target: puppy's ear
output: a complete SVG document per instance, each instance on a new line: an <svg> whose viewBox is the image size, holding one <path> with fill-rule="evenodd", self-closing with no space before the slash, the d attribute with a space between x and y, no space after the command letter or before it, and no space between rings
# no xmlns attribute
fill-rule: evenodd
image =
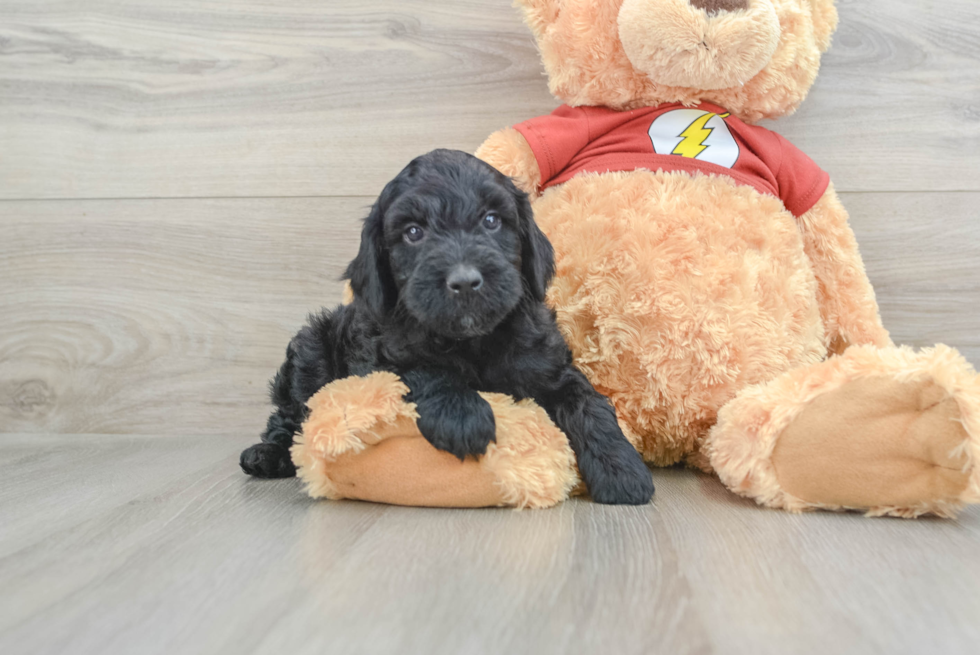
<svg viewBox="0 0 980 655"><path fill-rule="evenodd" d="M531 294L538 301L544 301L547 290L554 275L555 269L554 251L550 242L534 221L533 213L528 195L514 186L513 191L517 204L520 223L521 255L522 275Z"/></svg>
<svg viewBox="0 0 980 655"><path fill-rule="evenodd" d="M354 296L363 300L375 314L382 315L392 309L397 301L397 289L393 277L384 240L384 203L380 197L363 223L359 252L349 264L342 279L349 279Z"/></svg>

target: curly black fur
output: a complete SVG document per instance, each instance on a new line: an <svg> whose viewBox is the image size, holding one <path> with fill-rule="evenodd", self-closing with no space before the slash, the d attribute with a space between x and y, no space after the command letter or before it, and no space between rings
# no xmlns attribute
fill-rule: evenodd
<svg viewBox="0 0 980 655"><path fill-rule="evenodd" d="M244 472L269 479L296 475L288 450L307 413L306 400L331 380L385 369L399 374L410 390L406 399L417 404L420 431L436 447L460 457L481 455L495 438L494 414L476 391L498 392L536 400L567 435L593 500L606 504L644 504L655 492L649 470L621 432L612 406L573 365L571 353L558 330L554 313L544 305L545 292L554 272L553 247L535 224L528 198L506 177L478 159L459 151L437 150L414 160L385 187L364 223L359 253L345 272L354 290L354 303L314 315L289 344L285 360L270 387L275 408L260 443L245 450L240 459Z"/></svg>

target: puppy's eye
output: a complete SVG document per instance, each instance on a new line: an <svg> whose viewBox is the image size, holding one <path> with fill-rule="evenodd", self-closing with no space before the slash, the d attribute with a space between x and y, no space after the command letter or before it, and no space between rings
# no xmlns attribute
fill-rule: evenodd
<svg viewBox="0 0 980 655"><path fill-rule="evenodd" d="M410 243L418 243L424 236L424 231L417 225L410 225L405 229L403 234L406 241Z"/></svg>
<svg viewBox="0 0 980 655"><path fill-rule="evenodd" d="M495 213L492 212L487 214L483 220L483 226L487 229L491 231L495 231L501 227L502 222L499 216Z"/></svg>

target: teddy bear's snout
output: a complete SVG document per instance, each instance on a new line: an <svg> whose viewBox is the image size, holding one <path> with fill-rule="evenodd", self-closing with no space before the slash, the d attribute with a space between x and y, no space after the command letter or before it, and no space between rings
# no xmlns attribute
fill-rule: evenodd
<svg viewBox="0 0 980 655"><path fill-rule="evenodd" d="M618 16L619 35L625 52L633 66L659 84L706 90L729 88L744 84L761 71L773 56L780 39L780 26L772 0L624 0Z"/></svg>

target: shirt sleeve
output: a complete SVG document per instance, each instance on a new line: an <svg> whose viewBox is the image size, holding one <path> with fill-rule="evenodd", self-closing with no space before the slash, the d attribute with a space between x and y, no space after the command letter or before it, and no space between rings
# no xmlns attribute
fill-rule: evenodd
<svg viewBox="0 0 980 655"><path fill-rule="evenodd" d="M780 135L776 134L781 152L781 161L776 177L779 195L785 207L796 217L800 217L812 208L824 194L830 183L829 174L824 171L805 154Z"/></svg>
<svg viewBox="0 0 980 655"><path fill-rule="evenodd" d="M580 150L588 144L590 136L588 115L580 108L573 108L563 104L550 115L538 117L515 125L514 128L524 136L533 152L541 172L541 183L542 187L561 173Z"/></svg>

